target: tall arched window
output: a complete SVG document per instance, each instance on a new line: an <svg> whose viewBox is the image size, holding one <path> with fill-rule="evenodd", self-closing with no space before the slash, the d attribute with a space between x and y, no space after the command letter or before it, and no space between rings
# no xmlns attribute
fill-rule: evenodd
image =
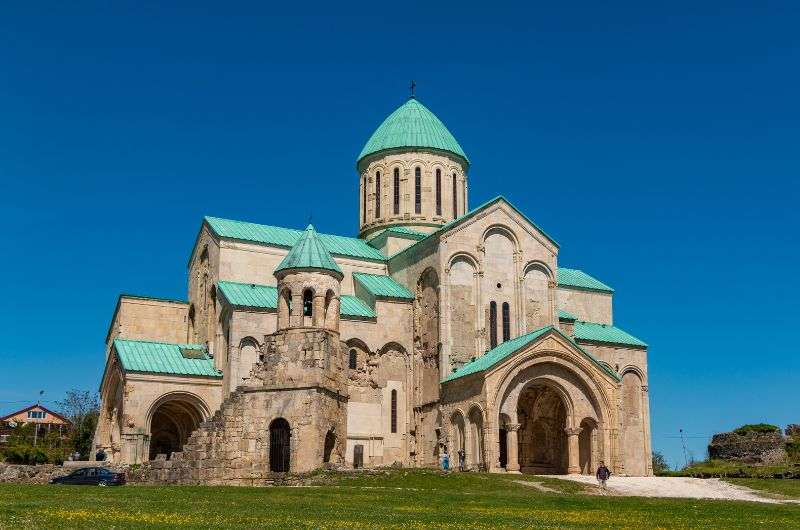
<svg viewBox="0 0 800 530"><path fill-rule="evenodd" d="M399 168L395 168L394 170L393 181L394 179L393 185L394 189L393 194L393 213L397 216L400 212L400 177Z"/></svg>
<svg viewBox="0 0 800 530"><path fill-rule="evenodd" d="M357 352L354 348L349 351L349 369L353 370L357 369Z"/></svg>
<svg viewBox="0 0 800 530"><path fill-rule="evenodd" d="M380 217L381 213L380 214L381 201L380 203L381 198L381 194L380 185L381 175L378 171L375 178L375 215L376 219Z"/></svg>
<svg viewBox="0 0 800 530"><path fill-rule="evenodd" d="M442 183L441 182L441 170L437 168L436 171L436 180L435 184L436 188L435 190L436 194L435 196L436 202L436 215L441 216L442 214L442 210L441 187Z"/></svg>
<svg viewBox="0 0 800 530"><path fill-rule="evenodd" d="M309 288L303 292L303 315L307 317L313 316L313 293Z"/></svg>
<svg viewBox="0 0 800 530"><path fill-rule="evenodd" d="M510 340L510 308L508 303L504 302L502 306L502 310L503 342Z"/></svg>
<svg viewBox="0 0 800 530"><path fill-rule="evenodd" d="M421 171L421 167L416 167L415 170L415 214L421 214L422 206L422 192Z"/></svg>
<svg viewBox="0 0 800 530"><path fill-rule="evenodd" d="M489 322L490 330L489 328L490 338L490 348L494 349L497 345L497 305L495 301L491 301L489 311Z"/></svg>
<svg viewBox="0 0 800 530"><path fill-rule="evenodd" d="M397 390L393 389L391 392L391 433L397 433Z"/></svg>
<svg viewBox="0 0 800 530"><path fill-rule="evenodd" d="M366 177L363 178L362 189L363 196L362 205L362 223L366 223L367 199L367 181Z"/></svg>
<svg viewBox="0 0 800 530"><path fill-rule="evenodd" d="M452 197L453 215L453 219L456 219L458 216L458 211L457 188L457 177L456 173L453 173L452 178Z"/></svg>

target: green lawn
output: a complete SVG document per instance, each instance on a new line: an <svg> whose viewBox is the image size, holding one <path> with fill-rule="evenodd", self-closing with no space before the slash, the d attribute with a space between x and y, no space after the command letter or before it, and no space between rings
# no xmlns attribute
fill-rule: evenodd
<svg viewBox="0 0 800 530"><path fill-rule="evenodd" d="M800 499L800 480L796 479L726 479L727 482L774 494L777 494L792 499Z"/></svg>
<svg viewBox="0 0 800 530"><path fill-rule="evenodd" d="M667 527L696 528L800 528L800 506L731 502L597 496L585 493L578 484L528 477L469 473L444 476L434 472L400 470L377 476L319 474L315 485L307 487L246 488L230 487L161 487L129 486L118 488L0 485L0 528L127 528L167 527L222 528L226 527L345 528L385 527L402 528L428 527L457 529L462 528L536 527L543 528L619 527L640 528ZM562 493L544 493L514 480L538 481Z"/></svg>

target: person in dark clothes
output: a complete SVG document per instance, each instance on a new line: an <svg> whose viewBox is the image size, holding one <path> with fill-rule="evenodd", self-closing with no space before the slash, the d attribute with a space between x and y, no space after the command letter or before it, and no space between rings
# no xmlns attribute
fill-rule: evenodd
<svg viewBox="0 0 800 530"><path fill-rule="evenodd" d="M606 466L603 461L601 461L598 468L596 472L596 477L600 485L604 490L606 487L606 483L611 475L610 470Z"/></svg>

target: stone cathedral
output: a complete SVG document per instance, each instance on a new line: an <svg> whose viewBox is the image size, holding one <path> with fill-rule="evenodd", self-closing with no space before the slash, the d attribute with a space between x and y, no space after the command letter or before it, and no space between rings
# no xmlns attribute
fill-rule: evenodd
<svg viewBox="0 0 800 530"><path fill-rule="evenodd" d="M612 288L584 271L559 265L559 243L501 195L470 209L468 191L469 158L443 123L413 95L379 125L357 158L359 237L326 234L311 227L295 229L213 217L203 218L188 263L188 301L121 294L107 333L101 391L101 414L93 443L117 463L147 463L160 480L179 483L262 484L276 473L303 473L320 467L437 466L445 451L454 456L463 449L468 469L515 473L592 473L602 459L616 474L648 475L652 473L646 344L614 324Z"/></svg>

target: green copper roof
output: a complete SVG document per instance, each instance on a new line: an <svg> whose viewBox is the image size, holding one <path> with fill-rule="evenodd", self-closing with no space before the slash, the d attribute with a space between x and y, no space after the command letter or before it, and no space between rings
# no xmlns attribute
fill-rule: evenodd
<svg viewBox="0 0 800 530"><path fill-rule="evenodd" d="M272 286L224 281L218 281L218 289L231 306L242 308L264 309L277 310L277 288ZM341 317L360 318L375 318L376 314L365 302L354 296L340 295L340 313Z"/></svg>
<svg viewBox="0 0 800 530"><path fill-rule="evenodd" d="M360 284L371 294L377 298L390 298L410 300L414 300L414 295L405 287L397 282L389 276L377 275L353 272L353 279Z"/></svg>
<svg viewBox="0 0 800 530"><path fill-rule="evenodd" d="M498 363L516 351L530 343L554 327L546 326L505 342L490 350L483 355L468 363L450 374L443 382L448 381L483 371Z"/></svg>
<svg viewBox="0 0 800 530"><path fill-rule="evenodd" d="M544 327L507 341L501 344L452 373L441 382L445 383L469 375L484 371L497 364L517 351L530 344L550 331L557 333L570 342L596 365L605 372L618 381L622 380L620 376L605 363L600 361L569 337L551 325Z"/></svg>
<svg viewBox="0 0 800 530"><path fill-rule="evenodd" d="M199 376L221 378L222 374L214 368L214 362L207 354L204 346L197 344L179 344L132 340L120 339L115 339L113 345L124 371ZM185 354L182 350L187 350Z"/></svg>
<svg viewBox="0 0 800 530"><path fill-rule="evenodd" d="M313 226L309 224L303 234L276 268L274 273L284 270L295 269L318 269L330 271L343 275L340 268L336 264L327 250L323 245L318 235Z"/></svg>
<svg viewBox="0 0 800 530"><path fill-rule="evenodd" d="M560 320L571 321L576 321L577 319L575 316L568 312L564 310L559 310L558 312L558 316Z"/></svg>
<svg viewBox="0 0 800 530"><path fill-rule="evenodd" d="M358 157L358 161L369 155L389 149L409 147L414 148L429 148L449 152L458 156L469 162L466 155L457 141L443 123L432 112L416 99L411 98L386 118L369 139Z"/></svg>
<svg viewBox="0 0 800 530"><path fill-rule="evenodd" d="M587 290L610 293L615 292L612 288L593 277L580 270L564 268L559 267L557 272L558 276L558 286L571 287Z"/></svg>
<svg viewBox="0 0 800 530"><path fill-rule="evenodd" d="M576 321L574 329L575 340L641 347L646 348L646 343L617 327L610 325L578 321Z"/></svg>
<svg viewBox="0 0 800 530"><path fill-rule="evenodd" d="M212 231L219 237L234 239L283 248L290 248L294 246L304 233L304 231L267 225L210 217L204 217L205 221ZM381 252L369 245L363 239L318 233L317 236L326 250L333 255L384 262L385 258Z"/></svg>

